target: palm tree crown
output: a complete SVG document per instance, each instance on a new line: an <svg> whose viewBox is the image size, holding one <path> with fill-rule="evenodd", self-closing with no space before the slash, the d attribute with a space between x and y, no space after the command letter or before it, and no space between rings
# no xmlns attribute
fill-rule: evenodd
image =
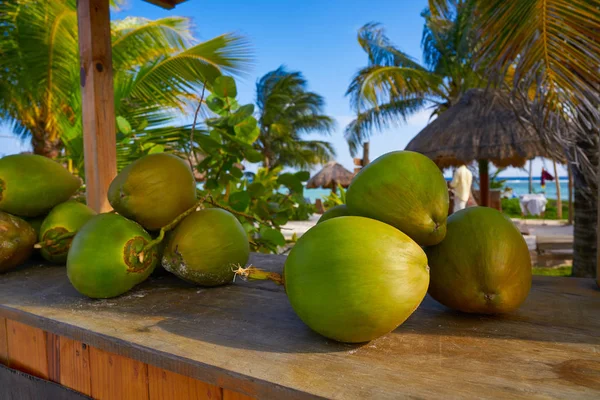
<svg viewBox="0 0 600 400"><path fill-rule="evenodd" d="M354 77L347 91L357 118L348 125L345 133L352 155L356 154L357 149L374 131L399 122L406 121L412 114L432 106L434 115L444 111L457 102L461 95L467 90L485 84L471 60L475 39L471 26L470 18L473 8L469 3L460 3L449 12L443 15L434 15L427 9L421 15L426 19L422 39L423 65L393 45L380 24L368 23L358 31L358 42L368 56L368 65L360 70Z"/></svg>
<svg viewBox="0 0 600 400"><path fill-rule="evenodd" d="M187 142L189 129L177 122L180 116L205 83L209 88L215 78L225 72L238 73L247 68L249 60L248 46L245 40L239 36L228 34L200 43L193 40L188 18L168 17L153 21L141 18L129 18L111 23L116 115L120 117L118 144L118 161L121 166L146 153L171 148L177 151ZM17 0L10 2L0 2L0 87L0 117L11 124L15 133L26 138L30 136L35 153L55 157L63 153L78 165L82 165L81 103L78 49L76 1Z"/></svg>
<svg viewBox="0 0 600 400"><path fill-rule="evenodd" d="M334 126L334 120L330 117L323 114L325 105L323 97L307 90L307 81L300 72L288 72L283 66L268 73L259 79L256 85L256 103L259 115L260 135L255 147L264 155L263 165L268 168L283 166L305 168L329 161L335 156L334 148L329 142L303 139L302 134L314 132L323 134L330 133Z"/></svg>

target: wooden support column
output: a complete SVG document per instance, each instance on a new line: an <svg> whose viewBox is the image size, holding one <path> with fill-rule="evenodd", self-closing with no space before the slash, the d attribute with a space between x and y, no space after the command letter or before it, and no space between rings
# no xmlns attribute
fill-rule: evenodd
<svg viewBox="0 0 600 400"><path fill-rule="evenodd" d="M479 160L479 169L480 191L480 206L484 206L489 207L490 203L489 202L489 164L488 160Z"/></svg>
<svg viewBox="0 0 600 400"><path fill-rule="evenodd" d="M111 207L107 199L108 188L117 171L116 164L116 135L111 44L109 0L78 0L78 27L79 35L81 84L83 108L83 128L87 202L90 207L99 212L110 211Z"/></svg>

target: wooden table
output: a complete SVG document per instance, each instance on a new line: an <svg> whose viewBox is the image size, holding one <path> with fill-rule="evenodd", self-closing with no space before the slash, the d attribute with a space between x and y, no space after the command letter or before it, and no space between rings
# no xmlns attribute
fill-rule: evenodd
<svg viewBox="0 0 600 400"><path fill-rule="evenodd" d="M464 315L450 311L428 297L408 321L391 334L365 345L344 345L327 340L310 331L294 314L282 289L265 282L241 282L220 288L208 289L191 286L169 275L153 278L122 297L108 300L90 300L79 295L69 284L63 267L32 266L0 276L0 362L97 398L136 398L145 399L178 398L245 399L249 397L294 399L307 398L524 398L600 398L600 292L592 279L535 277L531 294L521 309L509 315L496 317ZM285 257L253 255L253 264L280 271Z"/></svg>

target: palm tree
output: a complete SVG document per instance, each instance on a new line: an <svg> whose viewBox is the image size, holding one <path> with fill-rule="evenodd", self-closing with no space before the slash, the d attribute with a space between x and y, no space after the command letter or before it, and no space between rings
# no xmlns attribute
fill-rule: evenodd
<svg viewBox="0 0 600 400"><path fill-rule="evenodd" d="M247 67L249 58L246 41L238 36L227 34L198 44L192 37L188 18L168 17L153 21L141 18L130 18L112 23L112 38L116 112L119 117L118 153L120 166L143 154L167 149L180 150L188 144L189 127L182 126L178 118L205 84L209 87L215 78L224 72L238 73ZM0 117L12 125L14 133L24 138L30 138L35 153L55 157L63 153L77 165L83 163L76 1L17 0L0 4Z"/></svg>
<svg viewBox="0 0 600 400"><path fill-rule="evenodd" d="M256 101L260 134L255 146L264 156L263 166L269 168L284 166L303 168L309 168L317 164L328 162L335 156L334 148L329 142L316 140L303 140L303 134L315 132L323 134L330 133L334 126L334 120L330 117L323 114L325 103L323 97L307 90L307 82L300 72L289 72L282 66L277 69L266 74L257 81L256 88Z"/></svg>
<svg viewBox="0 0 600 400"><path fill-rule="evenodd" d="M368 56L368 65L360 70L354 77L347 91L357 118L347 126L345 133L351 152L355 156L358 147L376 130L404 121L413 114L429 107L433 108L432 115L439 114L455 104L465 91L485 84L472 60L472 56L475 40L470 24L473 9L468 3L462 3L455 8L454 14L432 15L427 9L421 15L426 19L422 39L423 57L424 65L420 64L407 54L395 47L379 24L371 23L365 25L358 31L358 42Z"/></svg>
<svg viewBox="0 0 600 400"><path fill-rule="evenodd" d="M514 75L513 87L520 90L530 85L535 87L534 100L529 107L532 115L537 117L538 132L550 142L562 143L570 159L575 178L575 183L574 276L596 276L598 240L597 232L598 220L598 181L600 175L596 176L598 164L598 137L600 133L600 79L598 73L600 62L600 3L596 0L522 0L516 1L494 0L489 1L469 0L476 9L475 29L482 39L476 57L480 63L485 64L490 75L502 80L510 69ZM430 7L436 15L445 15L455 6L456 0L430 0ZM566 124L553 124L555 114L572 129L560 129Z"/></svg>

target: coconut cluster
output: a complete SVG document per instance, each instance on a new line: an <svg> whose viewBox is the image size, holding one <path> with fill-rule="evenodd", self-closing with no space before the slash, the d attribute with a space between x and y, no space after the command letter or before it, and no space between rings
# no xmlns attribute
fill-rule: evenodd
<svg viewBox="0 0 600 400"><path fill-rule="evenodd" d="M97 214L83 203L72 199L80 186L80 181L59 164L46 158L33 155L18 155L0 158L0 272L22 264L30 257L35 246L50 263L67 263L67 276L80 293L93 298L107 298L121 295L147 279L158 265L184 280L207 287L231 283L236 274L253 279L269 279L284 285L293 311L314 331L333 340L352 343L373 340L396 329L417 309L427 293L446 306L462 312L492 314L514 311L526 299L531 285L531 263L526 243L512 221L496 210L484 207L467 208L448 217L449 202L447 185L441 171L429 158L415 152L401 151L383 155L361 170L352 181L346 195L347 204L337 206L324 213L317 224L299 239L287 258L282 275L252 267L243 269L249 258L249 242L244 228L235 216L226 210L210 207L196 199L196 183L189 165L177 156L163 153L144 156L122 170L110 185L108 199L115 212Z"/></svg>
<svg viewBox="0 0 600 400"><path fill-rule="evenodd" d="M90 298L108 298L121 295L147 279L160 263L180 278L203 286L215 286L232 282L234 267L246 264L249 256L249 244L244 230L237 218L225 210L204 208L196 199L196 183L189 165L176 155L161 153L142 157L125 168L116 176L109 188L108 199L115 212L98 214L80 201L71 199L80 187L80 181L61 165L47 158L35 155L17 155L0 158L0 272L25 263L37 247L41 256L52 263L67 265L67 275L74 288Z"/></svg>

